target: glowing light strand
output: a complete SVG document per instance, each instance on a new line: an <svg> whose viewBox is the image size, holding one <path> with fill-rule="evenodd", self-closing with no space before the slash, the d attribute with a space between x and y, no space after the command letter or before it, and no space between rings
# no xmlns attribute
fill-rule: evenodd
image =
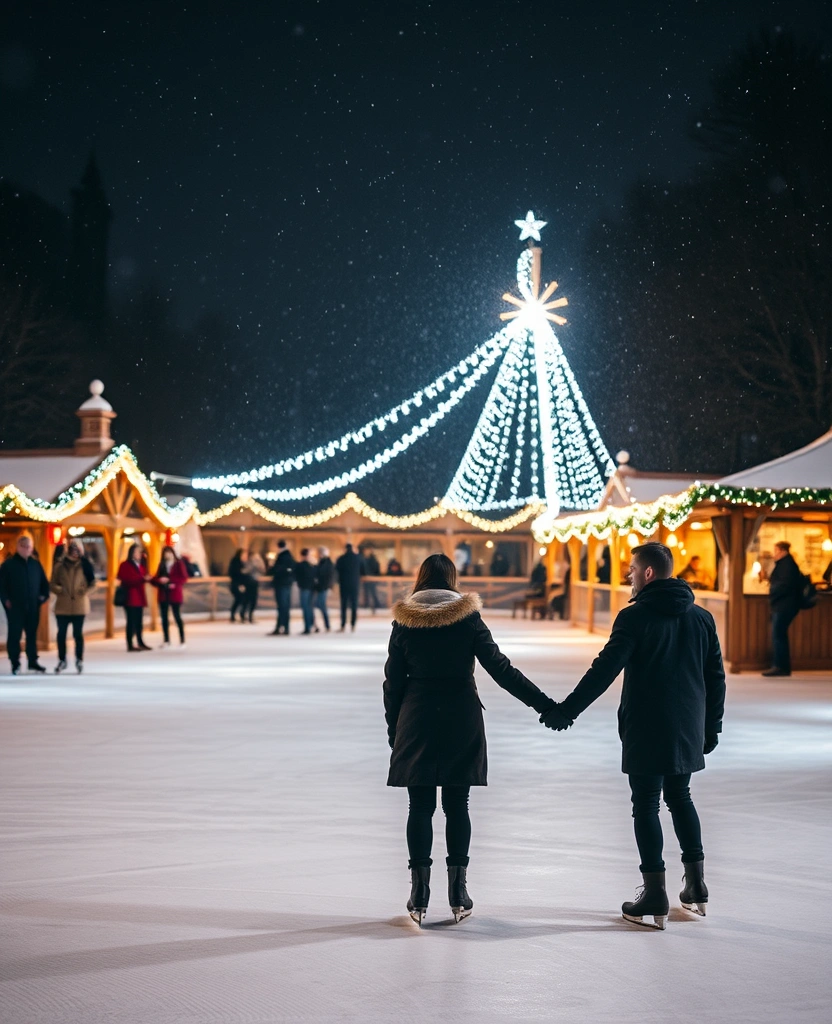
<svg viewBox="0 0 832 1024"><path fill-rule="evenodd" d="M508 341L508 333L503 329L429 384L421 388L385 414L370 420L362 426L315 448L272 464L240 473L192 479L194 488L216 490L225 493L237 493L233 488L259 482L318 464L349 451L351 447L363 444L375 434L380 434L390 425L412 416L425 405L429 408L444 393L447 386L452 385L469 373L476 384L494 363ZM467 394L468 388L462 394Z"/></svg>
<svg viewBox="0 0 832 1024"><path fill-rule="evenodd" d="M476 366L465 378L462 384L452 390L447 399L441 401L430 415L424 416L419 423L403 434L392 444L358 466L315 483L283 488L255 488L235 486L224 482L227 478L213 478L207 481L200 481L202 486L218 490L227 495L249 495L260 500L277 501L306 500L353 484L376 471L404 452L416 441L423 437L465 397L491 368L509 341L510 331L503 329L478 350L487 349L486 354L479 357Z"/></svg>

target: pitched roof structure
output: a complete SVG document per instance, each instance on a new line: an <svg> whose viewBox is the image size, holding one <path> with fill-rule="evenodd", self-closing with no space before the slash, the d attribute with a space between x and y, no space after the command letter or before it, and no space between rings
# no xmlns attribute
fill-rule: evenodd
<svg viewBox="0 0 832 1024"><path fill-rule="evenodd" d="M736 487L781 489L790 488L832 488L832 427L827 432L806 446L773 460L727 476L717 481L721 485Z"/></svg>

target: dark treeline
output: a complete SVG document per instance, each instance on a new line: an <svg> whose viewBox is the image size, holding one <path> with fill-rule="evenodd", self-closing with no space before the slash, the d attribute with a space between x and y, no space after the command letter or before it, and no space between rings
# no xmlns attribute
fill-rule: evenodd
<svg viewBox="0 0 832 1024"><path fill-rule="evenodd" d="M710 103L685 126L701 149L702 159L692 179L675 184L646 181L633 188L622 210L592 228L580 262L586 295L583 336L600 340L604 364L585 356L581 369L592 383L585 389L610 447L628 447L640 468L724 472L776 455L816 437L832 424L832 227L832 64L821 50L786 33L759 34L714 74ZM118 387L116 435L156 468L185 472L208 464L217 439L239 438L241 455L258 431L257 404L264 396L257 355L241 344L236 325L218 310L185 327L177 321L175 299L161 282L106 296L106 225L110 216L93 160L75 191L71 217L19 186L0 180L0 236L6 242L0 260L0 447L70 445L75 430L71 415L93 374ZM283 442L295 444L302 383L282 381Z"/></svg>
<svg viewBox="0 0 832 1024"><path fill-rule="evenodd" d="M822 434L832 423L832 63L821 50L784 33L761 33L713 76L711 102L692 119L688 129L704 155L695 179L671 186L646 181L633 189L621 214L595 226L584 262L586 281L597 297L591 333L605 339L604 351L615 355L611 367L613 400L605 411L605 432L612 438L628 438L642 468L723 472L779 455Z"/></svg>

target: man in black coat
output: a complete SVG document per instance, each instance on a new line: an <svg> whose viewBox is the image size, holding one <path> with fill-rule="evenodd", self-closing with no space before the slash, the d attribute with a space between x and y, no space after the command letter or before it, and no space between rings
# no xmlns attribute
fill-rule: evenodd
<svg viewBox="0 0 832 1024"><path fill-rule="evenodd" d="M278 553L271 574L277 609L277 625L270 635L289 634L291 591L295 578L295 562L288 548L285 540L280 540L277 545Z"/></svg>
<svg viewBox="0 0 832 1024"><path fill-rule="evenodd" d="M308 548L302 548L300 560L295 563L295 577L298 586L304 625L303 633L308 636L313 630L314 622L313 599L317 573L316 567L309 559L310 552Z"/></svg>
<svg viewBox="0 0 832 1024"><path fill-rule="evenodd" d="M18 675L20 670L21 636L25 631L27 663L31 671L42 673L47 670L38 663L37 636L41 606L49 599L49 584L40 562L33 554L33 543L31 537L23 536L17 540L16 553L0 565L0 598L8 620L7 649L12 668L12 674Z"/></svg>
<svg viewBox="0 0 832 1024"><path fill-rule="evenodd" d="M774 553L775 564L770 577L770 601L772 632L773 666L761 674L765 676L791 676L790 650L788 632L789 626L800 610L800 601L804 584L803 575L790 552L790 544L784 540L775 544Z"/></svg>
<svg viewBox="0 0 832 1024"><path fill-rule="evenodd" d="M690 774L705 768L705 755L716 747L722 727L725 693L725 675L713 615L695 604L693 592L686 582L673 578L673 557L663 544L649 543L633 548L629 572L634 597L615 619L610 639L572 693L562 703L540 718L550 729L565 729L608 688L624 668L624 680L618 716L619 732L623 748L622 771L628 774L632 795L634 826L645 888L640 898L621 907L625 918L641 924L645 915L652 915L657 927L664 928L668 912L659 801L663 791L681 847L686 887L680 895L682 905L704 916L708 895L703 876L703 855L700 822L689 792Z"/></svg>
<svg viewBox="0 0 832 1024"><path fill-rule="evenodd" d="M341 632L345 631L347 619L347 610L349 606L351 628L354 632L356 623L359 588L361 573L361 558L351 544L347 544L344 553L336 560L335 569L338 576L341 608Z"/></svg>
<svg viewBox="0 0 832 1024"><path fill-rule="evenodd" d="M327 602L328 593L333 584L334 574L334 564L329 556L329 549L325 547L318 547L318 562L316 570L314 608L320 611L326 631L330 630Z"/></svg>

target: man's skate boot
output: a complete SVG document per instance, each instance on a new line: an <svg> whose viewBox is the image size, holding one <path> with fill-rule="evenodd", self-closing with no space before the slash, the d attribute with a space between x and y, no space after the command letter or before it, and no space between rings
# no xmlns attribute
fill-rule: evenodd
<svg viewBox="0 0 832 1024"><path fill-rule="evenodd" d="M467 870L466 866L448 865L448 890L449 902L456 924L472 913L473 903L467 891L467 882L466 878Z"/></svg>
<svg viewBox="0 0 832 1024"><path fill-rule="evenodd" d="M659 872L642 872L644 885L638 889L636 901L626 902L622 905L622 915L627 920L648 927L654 927L660 930L665 930L669 907L665 886L665 871ZM643 920L645 916L652 916L654 923L651 925Z"/></svg>
<svg viewBox="0 0 832 1024"><path fill-rule="evenodd" d="M430 896L430 876L431 870L430 866L421 866L419 867L411 867L411 879L412 883L411 894L407 904L407 909L412 919L421 926L423 919L426 915Z"/></svg>
<svg viewBox="0 0 832 1024"><path fill-rule="evenodd" d="M687 910L705 918L708 901L708 890L704 880L704 860L684 864L685 875L683 879L684 889L679 895L682 906Z"/></svg>

